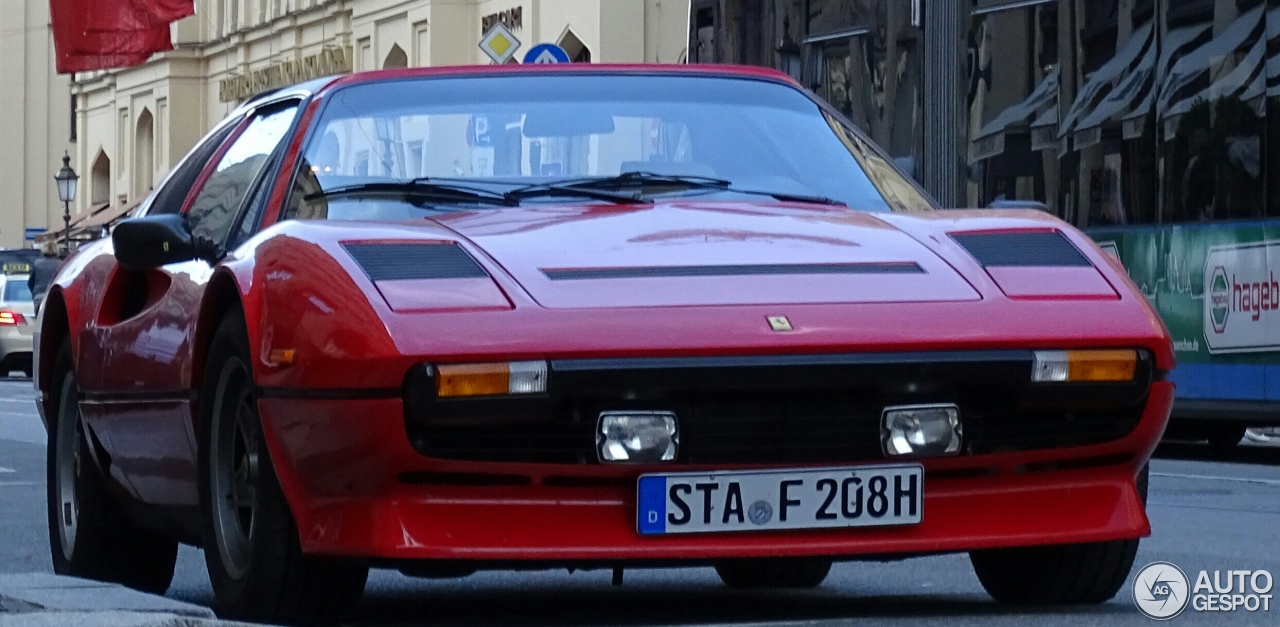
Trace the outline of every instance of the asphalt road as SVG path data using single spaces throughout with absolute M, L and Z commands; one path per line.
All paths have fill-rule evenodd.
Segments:
M 724 589 L 711 569 L 628 571 L 622 588 L 610 586 L 610 572 L 483 573 L 456 580 L 413 580 L 392 572 L 375 572 L 351 623 L 357 625 L 480 625 L 484 626 L 577 625 L 785 624 L 826 625 L 869 621 L 899 624 L 992 625 L 1151 625 L 1134 607 L 1128 584 L 1112 602 L 1100 606 L 1056 608 L 1038 611 L 998 606 L 983 591 L 963 554 L 885 563 L 838 564 L 822 588 L 807 592 L 741 593 Z M 1159 560 L 1177 564 L 1194 579 L 1199 570 L 1266 570 L 1280 578 L 1280 448 L 1244 447 L 1225 459 L 1214 459 L 1203 446 L 1163 445 L 1153 465 L 1149 509 L 1155 533 L 1141 545 L 1136 566 Z M 44 432 L 34 409 L 30 380 L 0 380 L 0 572 L 50 572 L 44 494 Z M 169 597 L 202 604 L 213 602 L 200 551 L 184 546 Z M 1269 612 L 1197 613 L 1189 609 L 1174 620 L 1180 624 L 1276 625 L 1280 619 L 1280 607 Z

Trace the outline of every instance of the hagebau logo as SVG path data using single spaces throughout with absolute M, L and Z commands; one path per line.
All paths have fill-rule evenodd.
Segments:
M 1210 313 L 1211 322 L 1215 333 L 1220 334 L 1225 332 L 1227 319 L 1229 315 L 1231 306 L 1231 290 L 1229 281 L 1224 267 L 1219 266 L 1214 269 L 1209 285 Z

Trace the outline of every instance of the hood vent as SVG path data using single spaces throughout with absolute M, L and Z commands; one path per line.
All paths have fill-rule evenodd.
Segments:
M 951 233 L 951 238 L 958 243 L 985 268 L 1014 266 L 1023 267 L 1093 267 L 1090 262 L 1060 231 L 1049 231 L 1006 232 L 996 233 Z
M 677 266 L 616 267 L 612 268 L 542 268 L 542 273 L 552 281 L 605 279 L 741 276 L 780 275 L 879 274 L 923 274 L 923 269 L 915 262 L 865 262 L 858 263 L 778 264 Z
M 455 243 L 443 242 L 437 243 L 349 243 L 342 245 L 369 277 L 373 282 L 395 280 L 485 278 L 490 275 L 467 252 Z

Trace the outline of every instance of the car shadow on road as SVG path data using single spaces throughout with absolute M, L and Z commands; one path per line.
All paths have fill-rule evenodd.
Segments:
M 1025 614 L 1030 622 L 1033 616 L 1090 614 L 1101 620 L 1114 614 L 1133 614 L 1132 607 L 1117 604 L 1083 607 L 1039 608 L 1027 611 L 1000 605 L 985 596 L 921 595 L 856 596 L 840 590 L 824 589 L 800 592 L 733 591 L 718 587 L 698 587 L 639 586 L 570 591 L 560 589 L 502 591 L 397 591 L 389 593 L 367 593 L 348 623 L 354 625 L 446 625 L 464 624 L 483 627 L 634 625 L 719 624 L 775 622 L 798 622 L 865 618 L 1014 617 Z
M 1266 465 L 1280 465 L 1280 447 L 1239 445 L 1227 451 L 1216 451 L 1211 447 L 1202 443 L 1171 441 L 1164 441 L 1157 447 L 1154 457 L 1161 459 L 1173 459 L 1187 461 L 1204 461 Z

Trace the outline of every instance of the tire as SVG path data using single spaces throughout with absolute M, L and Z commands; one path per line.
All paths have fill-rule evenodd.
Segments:
M 805 589 L 818 587 L 825 580 L 832 565 L 832 561 L 819 558 L 770 558 L 760 559 L 738 560 L 720 563 L 715 566 L 716 571 L 724 584 L 733 589 Z
M 1220 453 L 1225 453 L 1234 449 L 1244 437 L 1246 431 L 1246 427 L 1226 426 L 1228 427 L 1217 427 L 1210 431 L 1207 437 L 1209 445 L 1213 451 Z
M 46 458 L 47 506 L 51 555 L 55 573 L 120 584 L 145 592 L 163 594 L 169 587 L 174 575 L 178 545 L 177 540 L 136 526 L 127 518 L 108 491 L 105 479 L 91 458 L 90 444 L 77 404 L 79 390 L 72 362 L 70 343 L 64 339 L 56 358 L 52 377 L 54 402 L 49 413 L 49 433 Z
M 309 625 L 335 623 L 362 595 L 369 569 L 362 564 L 302 554 L 299 535 L 264 442 L 261 422 L 254 400 L 250 353 L 241 310 L 231 311 L 213 336 L 201 399 L 201 415 L 199 443 L 199 482 L 206 564 L 221 616 L 237 620 L 293 625 Z
M 1130 572 L 1139 543 L 1138 539 L 1095 543 L 972 551 L 970 557 L 974 570 L 986 591 L 998 602 L 1009 605 L 1099 604 L 1115 597 Z

